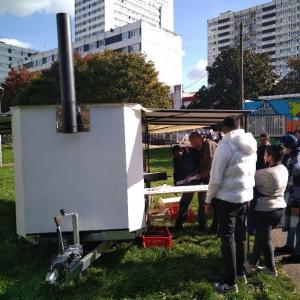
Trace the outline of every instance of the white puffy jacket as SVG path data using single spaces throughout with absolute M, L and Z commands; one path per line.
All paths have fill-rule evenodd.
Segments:
M 216 198 L 233 203 L 243 203 L 252 200 L 253 196 L 253 188 L 255 184 L 254 175 L 255 177 L 257 154 L 256 156 L 257 147 L 257 143 L 251 133 L 247 133 L 242 129 L 237 129 L 225 134 L 223 138 L 220 142 L 214 155 L 210 176 L 209 186 L 205 202 L 207 203 L 211 203 L 212 199 Z

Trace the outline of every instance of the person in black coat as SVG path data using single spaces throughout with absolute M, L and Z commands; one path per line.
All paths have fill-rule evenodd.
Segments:
M 270 141 L 269 135 L 266 133 L 262 133 L 261 135 L 260 133 L 259 144 L 257 150 L 257 159 L 256 168 L 257 170 L 266 168 L 267 166 L 267 165 L 264 160 L 264 155 L 266 147 L 266 146 L 271 144 Z

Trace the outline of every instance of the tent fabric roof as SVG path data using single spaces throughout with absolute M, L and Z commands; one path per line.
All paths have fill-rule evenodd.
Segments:
M 144 122 L 148 125 L 150 133 L 160 133 L 176 131 L 184 130 L 207 127 L 212 127 L 210 126 L 221 124 L 224 118 L 230 115 L 233 115 L 241 117 L 248 113 L 250 113 L 253 111 L 239 110 L 201 110 L 195 109 L 191 110 L 187 109 L 175 110 L 167 110 L 169 109 L 157 110 L 145 109 L 144 118 Z
M 218 110 L 182 109 L 178 110 L 168 109 L 152 109 L 144 108 L 139 105 L 134 105 L 135 109 L 143 111 L 143 122 L 148 125 L 149 133 L 161 133 L 170 132 L 193 129 L 207 127 L 212 127 L 210 126 L 221 124 L 224 118 L 230 115 L 242 116 L 253 111 L 249 110 Z M 9 133 L 11 132 L 11 116 L 8 114 L 2 114 L 0 117 L 0 134 Z

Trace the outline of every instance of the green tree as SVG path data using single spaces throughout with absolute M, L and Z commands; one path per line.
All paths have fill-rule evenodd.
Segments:
M 276 94 L 291 94 L 300 93 L 300 60 L 299 58 L 295 59 L 293 58 L 288 60 L 288 67 L 291 69 L 289 73 L 283 78 L 281 79 L 275 87 L 273 93 Z
M 144 106 L 149 107 L 156 107 L 169 108 L 172 104 L 169 87 L 158 81 L 158 74 L 152 62 L 147 62 L 144 55 L 123 53 L 109 50 L 102 53 L 91 55 L 84 58 L 76 55 L 74 62 L 77 103 L 139 103 Z M 60 104 L 59 71 L 59 63 L 54 63 L 50 69 L 42 71 L 39 77 L 35 78 L 13 100 L 13 104 Z
M 231 48 L 220 53 L 217 57 L 213 65 L 207 67 L 208 77 L 208 84 L 209 88 L 203 87 L 196 94 L 199 100 L 195 103 L 191 104 L 192 107 L 197 108 L 209 108 L 232 109 L 238 109 L 240 96 L 239 91 L 239 68 L 240 58 L 239 49 Z M 267 94 L 274 87 L 277 76 L 274 72 L 270 63 L 269 56 L 266 54 L 258 54 L 248 50 L 244 50 L 244 93 L 245 99 L 251 99 L 256 98 L 261 95 Z

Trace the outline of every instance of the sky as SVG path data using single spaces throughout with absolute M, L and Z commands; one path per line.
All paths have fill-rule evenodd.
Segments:
M 207 64 L 207 19 L 215 17 L 228 10 L 236 11 L 271 1 L 261 0 L 174 0 L 174 18 L 175 32 L 182 36 L 183 44 L 183 87 L 184 91 L 196 91 L 203 85 L 207 83 L 205 68 Z M 19 46 L 23 46 L 42 51 L 50 50 L 57 47 L 57 39 L 55 14 L 58 12 L 69 12 L 74 18 L 74 0 L 0 0 L 0 40 Z

